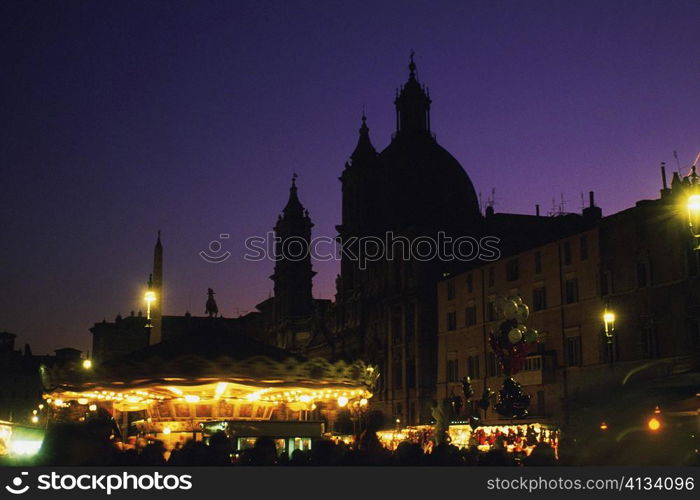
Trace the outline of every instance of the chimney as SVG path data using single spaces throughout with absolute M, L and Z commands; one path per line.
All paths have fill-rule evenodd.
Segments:
M 671 194 L 671 190 L 668 188 L 665 168 L 666 166 L 665 162 L 661 162 L 661 169 L 662 183 L 661 198 L 665 198 Z
M 536 204 L 536 216 L 539 217 L 540 215 L 540 205 L 538 204 Z
M 589 206 L 583 209 L 583 214 L 582 212 L 583 217 L 593 220 L 598 220 L 602 218 L 602 211 L 599 207 L 595 206 L 595 200 L 593 191 L 589 191 Z

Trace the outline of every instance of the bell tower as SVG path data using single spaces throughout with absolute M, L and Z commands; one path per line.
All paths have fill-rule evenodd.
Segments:
M 271 277 L 274 283 L 274 323 L 288 322 L 292 320 L 311 316 L 313 308 L 312 280 L 315 273 L 312 269 L 310 249 L 312 223 L 308 212 L 299 201 L 296 183 L 297 174 L 293 175 L 288 201 L 274 228 L 276 238 L 275 242 L 276 258 L 274 273 Z

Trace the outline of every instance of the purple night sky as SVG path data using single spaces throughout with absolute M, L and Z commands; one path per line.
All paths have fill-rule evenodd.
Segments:
M 300 197 L 315 223 L 314 234 L 334 236 L 340 217 L 340 173 L 356 142 L 363 103 L 376 149 L 386 147 L 394 128 L 393 90 L 407 79 L 408 52 L 415 48 L 419 80 L 429 86 L 433 100 L 431 124 L 439 142 L 460 161 L 485 199 L 496 186 L 496 211 L 533 213 L 537 202 L 546 213 L 562 192 L 570 211 L 580 211 L 580 193 L 594 190 L 605 215 L 629 207 L 638 199 L 657 197 L 660 187 L 659 161 L 675 170 L 674 149 L 685 169 L 700 151 L 700 4 L 696 1 L 514 1 L 274 2 L 259 1 L 47 2 L 9 1 L 0 6 L 2 50 L 2 185 L 0 260 L 0 328 L 17 334 L 19 346 L 29 341 L 37 354 L 68 345 L 89 350 L 91 324 L 138 308 L 151 265 L 156 230 L 162 229 L 165 258 L 166 314 L 203 314 L 207 286 L 216 290 L 220 310 L 228 317 L 250 310 L 270 293 L 272 262 L 248 263 L 242 259 L 244 237 L 268 232 L 286 201 L 292 171 L 297 171 Z M 197 255 L 222 233 L 232 234 L 224 246 L 234 255 L 221 265 L 208 264 Z M 337 263 L 316 264 L 315 297 L 332 298 Z

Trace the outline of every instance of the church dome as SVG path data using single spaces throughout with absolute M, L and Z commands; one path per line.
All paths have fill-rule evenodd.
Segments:
M 430 119 L 429 110 L 431 101 L 426 89 L 418 82 L 415 71 L 416 67 L 412 55 L 408 82 L 402 87 L 395 100 L 397 131 L 390 145 L 378 155 L 376 164 L 377 172 L 381 180 L 378 184 L 377 200 L 385 229 L 411 228 L 421 234 L 433 234 L 438 231 L 455 234 L 465 234 L 474 229 L 481 218 L 477 196 L 470 178 L 457 160 L 445 149 L 439 145 L 430 130 Z
M 378 155 L 377 166 L 383 181 L 385 206 L 383 211 L 388 228 L 410 227 L 423 233 L 442 231 L 449 233 L 462 233 L 469 230 L 481 217 L 476 193 L 471 181 L 459 162 L 428 133 L 398 133 L 389 146 Z

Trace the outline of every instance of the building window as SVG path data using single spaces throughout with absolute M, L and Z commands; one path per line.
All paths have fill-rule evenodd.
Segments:
M 502 372 L 500 364 L 494 352 L 489 352 L 487 360 L 487 375 L 491 377 L 498 377 L 502 375 Z
M 447 313 L 447 329 L 450 331 L 456 330 L 456 311 L 452 311 Z
M 506 265 L 506 279 L 509 281 L 514 281 L 518 279 L 519 275 L 519 270 L 518 259 L 513 259 L 508 261 Z
M 466 326 L 471 326 L 476 324 L 476 306 L 473 305 L 468 307 L 465 310 L 465 322 Z
M 457 353 L 453 351 L 453 352 L 448 353 L 448 358 L 446 368 L 447 369 L 446 374 L 447 382 L 458 382 L 458 366 Z
M 451 280 L 447 282 L 447 300 L 454 300 L 455 296 L 455 285 L 454 280 Z
M 541 274 L 542 272 L 542 265 L 541 252 L 537 250 L 534 254 L 534 262 L 535 274 Z
M 643 288 L 647 286 L 648 282 L 648 276 L 647 267 L 646 263 L 640 262 L 637 265 L 637 284 L 639 288 Z
M 620 360 L 619 359 L 618 341 L 619 335 L 614 335 L 611 340 L 604 336 L 602 337 L 601 358 L 601 362 L 605 363 L 609 363 Z
M 574 336 L 566 338 L 566 360 L 567 366 L 581 366 L 581 336 Z
M 479 364 L 479 356 L 477 355 L 467 357 L 467 375 L 472 379 L 477 379 L 480 377 Z
M 658 357 L 659 353 L 658 344 L 658 340 L 656 327 L 653 325 L 642 327 L 642 355 L 646 358 L 654 358 Z
M 566 280 L 565 285 L 565 303 L 570 304 L 574 303 L 578 301 L 578 283 L 576 278 Z
M 488 286 L 492 288 L 495 284 L 495 269 L 493 266 L 489 268 L 488 273 Z
M 534 311 L 544 310 L 547 307 L 546 302 L 546 288 L 543 286 L 533 289 L 533 307 Z
M 486 311 L 487 321 L 495 321 L 497 318 L 497 316 L 495 304 L 493 300 L 489 300 L 486 305 L 487 306 Z
M 466 280 L 466 286 L 468 294 L 473 292 L 473 276 L 471 273 L 467 275 Z
M 588 257 L 588 243 L 587 236 L 585 235 L 580 237 L 580 259 L 585 261 Z
M 566 241 L 563 245 L 563 257 L 564 265 L 570 265 L 572 260 L 571 255 L 571 248 L 570 241 Z

